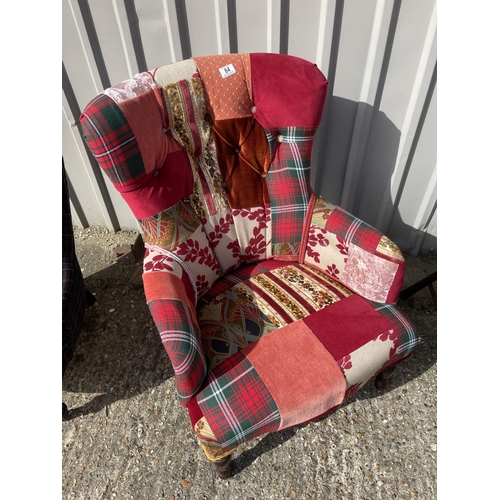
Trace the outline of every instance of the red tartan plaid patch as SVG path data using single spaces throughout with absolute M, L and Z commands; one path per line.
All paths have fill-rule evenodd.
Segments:
M 165 299 L 153 300 L 148 303 L 151 313 L 159 332 L 165 349 L 172 363 L 174 369 L 179 399 L 182 405 L 186 406 L 189 401 L 198 391 L 202 384 L 206 374 L 207 366 L 200 340 L 201 336 L 197 321 L 193 317 L 188 305 L 179 300 Z
M 128 187 L 134 186 L 138 177 L 145 175 L 145 168 L 136 138 L 125 117 L 119 107 L 111 98 L 104 94 L 100 94 L 97 98 L 87 105 L 80 118 L 85 140 L 91 152 L 118 191 L 126 191 Z
M 218 365 L 209 376 L 209 385 L 197 395 L 198 404 L 224 452 L 237 445 L 263 434 L 278 430 L 280 423 L 280 415 L 276 404 L 264 383 L 251 363 L 240 351 Z
M 374 253 L 383 235 L 377 230 L 339 207 L 336 207 L 330 215 L 325 226 L 326 230 L 344 239 L 348 245 L 352 243 L 369 252 Z
M 311 194 L 310 181 L 310 165 L 314 135 L 317 128 L 311 127 L 289 127 L 282 130 L 266 131 L 272 160 L 266 179 L 271 208 L 272 228 L 272 243 L 300 243 L 302 236 L 302 231 Z

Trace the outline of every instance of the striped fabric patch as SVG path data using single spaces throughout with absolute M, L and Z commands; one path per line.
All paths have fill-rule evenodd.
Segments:
M 270 150 L 271 162 L 270 168 L 266 178 L 270 201 L 273 232 L 272 239 L 273 245 L 286 243 L 297 252 L 301 241 L 304 223 L 311 194 L 310 187 L 310 163 L 314 136 L 316 129 L 312 127 L 305 128 L 293 127 L 288 127 L 283 130 L 266 130 Z M 280 249 L 282 247 L 278 246 L 274 248 Z
M 247 297 L 251 297 L 268 318 L 279 327 L 284 326 L 298 320 L 302 319 L 319 310 L 350 295 L 350 291 L 339 283 L 307 265 L 293 264 L 278 268 L 267 273 L 255 276 L 235 287 L 236 291 Z
M 262 434 L 278 430 L 280 423 L 280 415 L 275 402 L 256 370 L 247 358 L 240 352 L 218 365 L 209 375 L 208 386 L 198 394 L 197 399 L 200 408 L 223 451 L 227 451 L 235 446 Z
M 111 98 L 104 94 L 99 95 L 87 105 L 80 118 L 85 140 L 90 150 L 111 181 L 118 190 L 123 190 L 134 185 L 138 177 L 145 175 L 145 168 L 136 138 L 125 117 L 119 107 Z
M 195 181 L 191 202 L 199 217 L 203 219 L 220 212 L 224 212 L 228 207 L 227 197 L 221 185 L 222 180 L 212 135 L 210 123 L 205 120 L 207 110 L 203 85 L 200 78 L 192 78 L 165 85 L 163 89 L 171 131 L 174 137 L 188 153 Z
M 206 304 L 216 297 L 235 285 L 252 277 L 276 268 L 285 266 L 284 262 L 273 260 L 267 260 L 243 266 L 221 277 L 217 281 L 200 301 L 201 304 Z

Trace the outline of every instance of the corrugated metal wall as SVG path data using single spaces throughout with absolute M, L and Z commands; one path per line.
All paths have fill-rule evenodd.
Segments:
M 436 56 L 436 0 L 185 0 L 62 0 L 62 132 L 63 156 L 68 175 L 74 223 L 80 227 L 101 226 L 114 230 L 139 228 L 128 207 L 88 153 L 82 139 L 78 121 L 79 113 L 97 93 L 140 72 L 190 57 L 231 52 L 264 52 L 287 53 L 315 62 L 329 80 L 329 92 L 314 151 L 313 185 L 317 193 L 346 209 L 391 237 L 405 251 L 415 254 L 437 249 Z

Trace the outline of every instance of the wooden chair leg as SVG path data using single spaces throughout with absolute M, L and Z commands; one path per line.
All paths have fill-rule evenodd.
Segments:
M 222 479 L 227 479 L 231 476 L 232 472 L 231 455 L 227 455 L 227 456 L 217 461 L 213 462 L 215 466 L 218 476 Z
M 388 387 L 389 381 L 396 369 L 396 365 L 392 365 L 387 367 L 378 374 L 375 379 L 375 386 L 377 390 L 382 391 Z
M 90 292 L 91 291 L 85 290 L 86 296 L 86 305 L 89 307 L 93 305 L 96 301 L 96 300 L 95 296 Z

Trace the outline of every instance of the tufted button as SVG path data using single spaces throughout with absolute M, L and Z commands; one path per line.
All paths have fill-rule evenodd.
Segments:
M 239 146 L 237 146 L 236 148 L 235 146 L 234 152 L 237 154 L 239 154 L 241 150 Z
M 262 174 L 261 172 L 261 177 L 264 179 L 266 177 L 267 173 L 263 172 Z
M 221 185 L 223 189 L 226 189 L 227 185 L 225 181 L 223 181 L 222 183 L 221 181 Z
M 152 174 L 155 178 L 156 177 L 159 175 L 159 171 L 158 169 L 154 169 Z
M 282 143 L 284 138 L 283 139 L 283 134 L 282 136 L 281 134 L 277 136 L 277 142 Z
M 250 109 L 252 114 L 255 114 L 257 112 L 257 108 L 255 105 L 250 108 L 252 109 Z
M 211 115 L 207 113 L 206 115 L 205 113 L 204 120 L 209 123 L 212 121 Z

